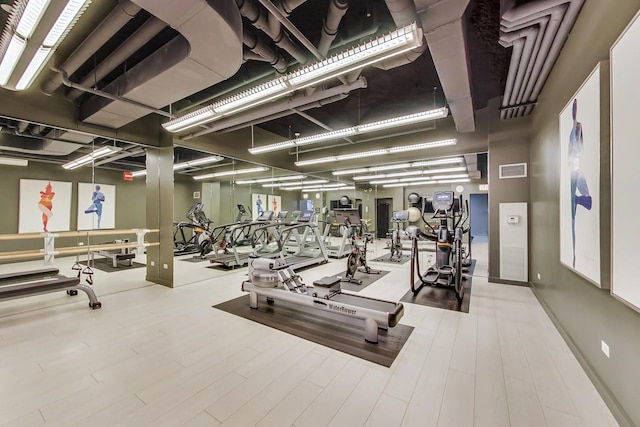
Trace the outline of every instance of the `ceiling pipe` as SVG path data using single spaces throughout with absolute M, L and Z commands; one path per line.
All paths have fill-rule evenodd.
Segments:
M 314 102 L 323 100 L 336 95 L 345 94 L 357 89 L 364 88 L 367 84 L 366 79 L 360 78 L 354 82 L 337 86 L 317 92 L 309 96 L 303 94 L 299 94 L 284 100 L 273 102 L 251 110 L 216 121 L 211 123 L 209 128 L 185 135 L 181 138 L 186 140 L 237 125 L 243 125 L 254 120 Z
M 301 64 L 306 64 L 308 61 L 308 57 L 302 49 L 294 43 L 284 31 L 280 27 L 272 28 L 269 23 L 269 15 L 265 10 L 261 8 L 252 0 L 236 0 L 240 13 L 255 27 L 259 29 L 269 36 L 275 43 L 279 47 L 287 52 L 297 61 Z
M 319 60 L 324 59 L 324 56 L 316 48 L 288 19 L 270 0 L 258 0 L 291 34 Z M 348 84 L 347 78 L 341 76 L 336 77 L 344 84 Z
M 67 59 L 57 68 L 66 72 L 66 75 L 71 75 L 83 64 L 118 31 L 142 9 L 129 0 L 120 0 L 113 10 Z M 45 94 L 50 95 L 63 84 L 62 77 L 59 73 L 44 82 L 41 88 Z
M 320 40 L 318 43 L 318 50 L 322 56 L 326 57 L 337 34 L 339 26 L 343 17 L 347 11 L 349 6 L 349 0 L 330 0 L 326 19 L 323 23 Z
M 62 77 L 62 82 L 65 86 L 108 99 L 114 101 L 118 101 L 129 104 L 136 107 L 144 109 L 150 112 L 155 113 L 168 118 L 176 118 L 176 116 L 167 112 L 129 99 L 96 89 L 82 86 L 76 83 L 70 81 L 66 75 L 66 73 L 61 70 L 53 69 Z
M 248 47 L 250 51 L 267 61 L 280 73 L 285 73 L 287 69 L 287 63 L 283 56 L 267 45 L 263 38 L 254 34 L 245 27 L 243 30 L 243 44 Z
M 582 7 L 584 0 L 541 0 L 510 8 L 503 13 L 501 23 L 501 44 L 513 47 L 512 55 L 500 115 L 502 119 L 524 116 L 530 114 L 572 27 Z M 530 27 L 539 28 L 539 48 L 525 50 L 524 45 L 538 42 L 529 41 L 532 37 L 532 32 L 526 29 Z M 544 27 L 540 22 L 545 22 Z
M 384 0 L 397 28 L 401 28 L 414 22 L 421 27 L 421 22 L 419 17 L 413 0 Z M 428 46 L 425 42 L 422 45 L 406 53 L 375 65 L 376 68 L 387 70 L 391 69 L 414 62 L 418 58 L 427 50 Z
M 83 86 L 94 86 L 118 66 L 123 63 L 137 51 L 150 41 L 154 37 L 168 25 L 162 21 L 152 16 L 142 25 L 126 40 L 94 69 L 79 83 Z M 73 100 L 77 99 L 83 92 L 79 90 L 72 90 L 67 94 L 67 98 Z

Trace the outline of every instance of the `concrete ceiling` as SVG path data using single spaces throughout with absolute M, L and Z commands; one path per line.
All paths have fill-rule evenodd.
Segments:
M 323 132 L 328 128 L 337 129 L 447 105 L 453 110 L 460 96 L 449 79 L 443 84 L 441 67 L 432 55 L 440 54 L 432 44 L 412 62 L 385 70 L 373 67 L 363 70 L 361 75 L 366 79 L 366 87 L 353 91 L 342 99 L 301 113 L 284 109 L 278 116 L 252 126 L 248 123 L 195 138 L 172 138 L 158 126 L 167 118 L 146 112 L 138 114 L 141 118 L 111 126 L 95 120 L 82 120 L 84 108 L 97 97 L 61 86 L 49 97 L 41 93 L 39 88 L 55 74 L 45 71 L 28 91 L 18 93 L 0 89 L 0 116 L 0 126 L 16 126 L 21 122 L 27 123 L 30 131 L 42 123 L 49 133 L 55 127 L 82 131 L 96 135 L 94 144 L 116 139 L 124 146 L 131 144 L 151 146 L 174 144 L 186 148 L 176 150 L 176 158 L 190 157 L 193 149 L 291 170 L 322 175 L 337 165 L 298 168 L 293 165 L 296 155 L 286 152 L 251 157 L 246 150 L 253 144 L 260 145 L 287 139 L 297 133 L 303 136 Z M 441 0 L 440 2 L 416 1 L 414 5 L 422 23 L 429 26 L 446 14 L 459 14 L 459 41 L 451 45 L 460 50 L 458 57 L 466 61 L 469 74 L 461 73 L 469 88 L 469 105 L 463 114 L 470 115 L 475 132 L 461 133 L 458 117 L 443 119 L 436 123 L 378 134 L 366 139 L 366 144 L 357 144 L 357 150 L 428 141 L 458 133 L 459 144 L 455 147 L 432 150 L 420 158 L 487 151 L 486 129 L 477 116 L 490 100 L 501 95 L 508 66 L 509 51 L 498 44 L 500 21 L 500 2 L 493 0 Z M 278 75 L 269 63 L 247 56 L 237 70 L 216 83 L 208 84 L 185 96 L 176 94 L 167 106 L 151 98 L 152 94 L 172 85 L 183 86 L 184 74 L 166 75 L 161 86 L 143 92 L 145 97 L 135 100 L 171 113 L 192 109 L 199 105 L 234 93 Z M 396 25 L 385 0 L 351 0 L 333 41 L 332 51 L 337 51 L 393 29 Z M 69 75 L 69 80 L 77 83 L 90 81 L 96 75 L 96 66 L 106 60 L 150 20 L 159 19 L 169 22 L 173 16 L 152 13 L 155 6 L 167 3 L 134 0 L 133 4 L 144 7 L 116 31 Z M 95 79 L 89 85 L 106 91 L 146 62 L 178 37 L 186 36 L 179 22 L 171 22 L 110 71 Z M 92 4 L 53 57 L 52 64 L 62 64 L 119 4 L 117 0 L 101 0 Z M 290 22 L 314 45 L 318 44 L 329 4 L 329 0 L 281 0 L 275 4 L 300 4 L 289 16 Z M 289 49 L 277 46 L 262 32 L 251 25 L 247 18 L 241 18 L 241 27 L 266 40 L 270 47 L 293 69 L 299 64 Z M 327 145 L 328 149 L 299 155 L 310 157 L 353 151 L 356 143 L 365 141 L 357 139 L 351 142 L 339 141 Z M 115 162 L 111 167 L 131 170 L 144 168 L 144 156 L 138 155 Z M 313 57 L 292 34 L 288 34 L 294 46 L 303 53 L 305 61 L 314 61 Z M 417 158 L 415 154 L 405 153 L 378 160 L 385 163 Z M 364 159 L 341 167 L 365 165 L 372 160 Z M 434 35 L 436 26 L 428 28 L 427 41 Z M 209 4 L 231 4 L 231 0 L 213 1 Z M 75 154 L 55 156 L 60 162 Z M 51 160 L 51 153 L 43 153 L 41 158 Z M 0 10 L 0 20 L 6 20 L 6 13 Z M 31 136 L 46 139 L 46 133 Z M 0 142 L 0 154 L 6 154 Z

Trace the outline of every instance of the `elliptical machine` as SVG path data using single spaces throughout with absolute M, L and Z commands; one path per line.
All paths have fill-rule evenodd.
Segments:
M 456 200 L 452 191 L 440 191 L 434 193 L 432 202 L 435 213 L 433 217 L 439 220 L 439 226 L 435 229 L 424 217 L 424 208 L 423 212 L 423 220 L 430 230 L 423 232 L 416 227 L 411 227 L 412 247 L 411 272 L 411 291 L 416 294 L 425 286 L 442 286 L 453 287 L 456 293 L 457 300 L 461 302 L 464 296 L 463 275 L 463 261 L 462 236 L 470 230 L 464 227 L 469 217 L 464 214 L 462 207 L 462 197 Z M 418 252 L 418 242 L 421 238 L 435 242 L 436 246 L 436 262 L 423 273 L 420 272 L 420 268 Z M 415 278 L 416 273 L 420 282 L 417 287 Z
M 347 269 L 345 277 L 341 278 L 341 282 L 347 282 L 362 285 L 362 280 L 354 278 L 357 271 L 368 274 L 381 274 L 380 271 L 371 269 L 366 260 L 367 248 L 368 243 L 372 242 L 373 238 L 372 234 L 367 232 L 366 226 L 362 221 L 357 209 L 342 209 L 340 210 L 335 210 L 337 221 L 341 221 L 345 228 L 349 231 L 351 238 L 351 251 L 348 256 L 347 261 Z
M 200 251 L 201 242 L 207 238 L 210 234 L 212 221 L 208 219 L 203 210 L 204 206 L 202 202 L 196 202 L 189 210 L 186 215 L 190 222 L 182 221 L 174 223 L 174 255 L 182 255 L 195 253 Z M 191 237 L 188 239 L 185 233 L 185 229 L 191 229 Z
M 409 219 L 409 211 L 405 210 L 401 211 L 393 211 L 391 222 L 397 226 L 390 233 L 391 240 L 387 243 L 391 253 L 390 254 L 389 261 L 398 262 L 402 262 L 403 248 L 401 238 L 406 235 L 405 230 L 401 228 L 401 224 L 407 223 Z

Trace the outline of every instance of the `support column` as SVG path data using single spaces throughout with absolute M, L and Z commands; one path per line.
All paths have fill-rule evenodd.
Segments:
M 173 149 L 171 136 L 161 136 L 161 143 L 164 147 L 147 149 L 146 162 L 147 175 L 146 180 L 147 227 L 160 230 L 158 237 L 160 245 L 147 248 L 147 269 L 146 280 L 169 287 L 173 287 L 173 249 L 174 245 L 173 238 L 173 194 L 174 190 L 173 169 Z

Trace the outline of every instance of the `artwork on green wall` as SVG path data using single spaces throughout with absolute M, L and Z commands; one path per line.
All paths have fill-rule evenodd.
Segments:
M 95 183 L 78 183 L 78 213 L 77 230 L 110 229 L 115 228 L 115 197 L 116 189 L 115 185 L 110 185 Z
M 598 65 L 570 100 L 560 114 L 560 203 L 560 260 L 565 265 L 598 286 L 601 282 L 600 271 L 600 141 L 600 104 L 600 65 Z
M 267 209 L 273 211 L 275 217 L 282 209 L 282 205 L 281 196 L 272 195 L 268 195 L 267 198 Z
M 270 210 L 266 194 L 262 194 L 252 193 L 251 197 L 252 199 L 252 207 L 251 211 L 252 215 L 252 220 L 256 220 L 260 214 L 266 210 Z
M 18 233 L 70 231 L 70 224 L 72 182 L 67 182 L 40 180 L 20 179 L 19 224 Z
M 612 177 L 611 206 L 612 237 L 611 242 L 611 294 L 636 310 L 640 312 L 640 287 L 638 283 L 637 256 L 637 241 L 640 234 L 640 222 L 636 220 L 635 215 L 638 211 L 638 184 L 640 180 L 638 173 L 638 158 L 640 158 L 640 141 L 638 130 L 638 101 L 640 97 L 640 85 L 637 80 L 640 75 L 640 12 L 631 22 L 611 49 L 610 61 L 611 67 L 611 173 Z

